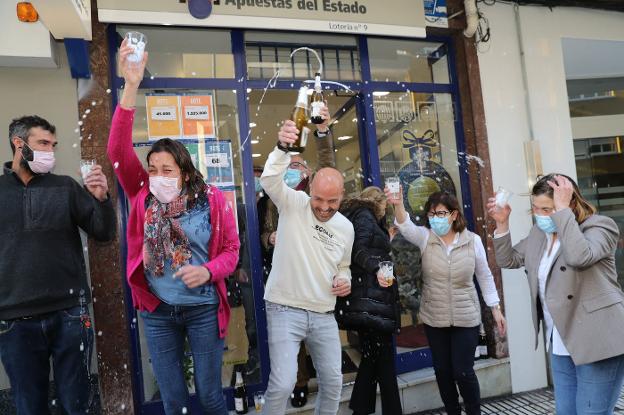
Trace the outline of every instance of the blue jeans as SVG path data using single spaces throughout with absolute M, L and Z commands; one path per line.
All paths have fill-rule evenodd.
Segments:
M 342 389 L 341 356 L 341 347 L 337 323 L 333 313 L 317 313 L 301 309 L 275 304 L 267 301 L 266 306 L 268 335 L 271 370 L 265 398 L 266 403 L 263 409 L 263 415 L 283 415 L 286 409 L 287 401 L 293 390 L 297 377 L 297 358 L 301 344 L 303 340 L 311 356 L 316 370 L 319 387 L 315 411 L 315 415 L 335 415 L 338 411 Z
M 5 321 L 0 319 L 0 357 L 10 382 L 18 415 L 42 415 L 49 414 L 48 403 L 48 391 L 50 371 L 50 357 L 52 358 L 54 378 L 60 404 L 69 415 L 83 415 L 89 410 L 90 384 L 90 364 L 93 341 L 93 328 L 80 318 L 88 316 L 88 311 L 81 312 L 81 306 L 76 307 L 29 318 Z
M 182 413 L 185 407 L 190 414 L 189 395 L 183 369 L 184 349 L 185 339 L 188 337 L 194 364 L 194 382 L 196 392 L 203 414 L 212 415 L 228 415 L 222 391 L 221 371 L 224 342 L 219 336 L 217 313 L 218 305 L 182 306 L 172 306 L 162 302 L 157 309 L 151 313 L 145 311 L 141 312 L 145 329 L 145 334 L 154 372 L 160 391 L 166 415 L 177 415 Z
M 591 414 L 612 415 L 619 396 L 624 377 L 624 355 L 619 356 L 584 365 L 575 365 L 570 356 L 560 356 L 550 353 L 551 363 L 555 393 L 556 409 L 557 414 L 566 415 L 582 415 Z

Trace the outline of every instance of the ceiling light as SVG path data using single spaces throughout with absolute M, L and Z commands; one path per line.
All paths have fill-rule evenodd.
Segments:
M 259 140 L 251 140 L 251 144 L 258 144 L 259 142 Z
M 337 138 L 337 140 L 342 141 L 343 141 L 353 138 L 353 136 L 341 136 Z
M 253 159 L 254 158 L 258 158 L 262 156 L 263 155 L 259 153 L 256 153 L 252 154 Z
M 386 91 L 375 91 L 374 93 L 373 91 L 373 96 L 377 97 L 381 97 L 386 96 L 390 94 L 390 92 Z

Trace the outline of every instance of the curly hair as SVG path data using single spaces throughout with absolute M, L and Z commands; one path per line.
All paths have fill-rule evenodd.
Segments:
M 376 207 L 374 212 L 377 219 L 380 219 L 384 217 L 386 213 L 385 207 L 385 203 L 387 199 L 385 194 L 382 189 L 376 186 L 369 186 L 364 189 L 356 199 L 363 201 L 373 202 L 372 203 Z

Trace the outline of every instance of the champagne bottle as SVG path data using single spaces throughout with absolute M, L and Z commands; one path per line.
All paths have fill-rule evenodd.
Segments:
M 480 359 L 486 359 L 489 357 L 488 354 L 487 341 L 483 324 L 481 324 L 480 327 L 480 332 L 478 344 L 479 356 Z
M 235 410 L 237 414 L 244 414 L 248 413 L 248 408 L 247 395 L 246 388 L 242 376 L 242 372 L 236 370 L 236 379 L 234 395 L 235 406 Z
M 298 153 L 302 153 L 305 149 L 310 132 L 310 130 L 307 125 L 308 123 L 308 86 L 302 86 L 299 91 L 296 104 L 291 116 L 291 120 L 295 122 L 296 127 L 299 131 L 299 135 L 296 141 L 289 148 L 291 152 Z
M 314 91 L 312 95 L 311 106 L 311 113 L 310 118 L 313 124 L 322 124 L 324 120 L 321 115 L 321 111 L 325 104 L 324 95 L 323 97 L 321 82 L 321 77 L 320 73 L 316 73 L 315 76 Z

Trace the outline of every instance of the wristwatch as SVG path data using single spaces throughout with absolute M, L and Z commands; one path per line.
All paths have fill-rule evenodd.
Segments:
M 280 150 L 286 153 L 290 152 L 290 149 L 288 147 L 281 145 L 283 144 L 279 141 L 277 141 L 276 147 Z
M 496 305 L 489 307 L 493 310 L 495 310 L 495 309 L 500 311 L 501 309 L 500 304 L 496 304 Z
M 314 133 L 315 137 L 320 138 L 325 138 L 329 135 L 331 134 L 331 130 L 329 130 L 329 129 L 323 132 L 317 129 Z

